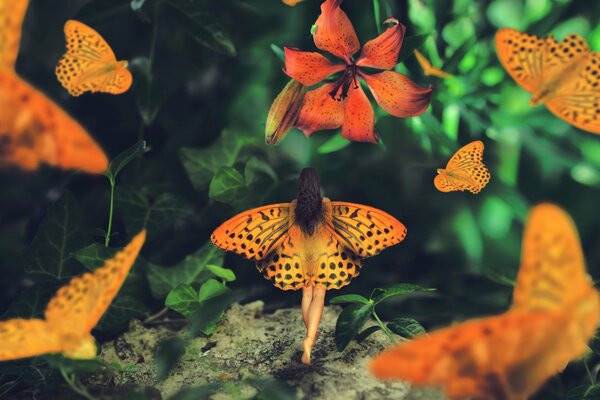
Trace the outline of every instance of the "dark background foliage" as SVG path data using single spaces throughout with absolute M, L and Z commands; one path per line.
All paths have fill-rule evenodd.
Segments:
M 238 279 L 228 284 L 245 302 L 261 298 L 268 310 L 299 305 L 300 294 L 276 290 L 260 277 L 250 263 L 232 254 L 223 259 L 209 244 L 210 232 L 233 214 L 255 206 L 294 199 L 297 173 L 309 164 L 319 170 L 324 195 L 332 199 L 362 203 L 388 211 L 409 227 L 406 241 L 367 261 L 362 275 L 336 294 L 359 293 L 368 296 L 373 288 L 406 281 L 437 289 L 434 294 L 382 305 L 380 313 L 386 320 L 398 316 L 413 316 L 428 329 L 471 317 L 503 311 L 509 304 L 512 283 L 519 265 L 520 240 L 528 207 L 540 201 L 554 201 L 570 212 L 579 229 L 591 276 L 600 277 L 600 227 L 597 216 L 600 199 L 600 139 L 574 128 L 551 115 L 544 107 L 529 108 L 527 94 L 504 72 L 495 55 L 492 37 L 498 27 L 510 26 L 540 35 L 578 33 L 587 39 L 593 49 L 600 50 L 600 3 L 574 0 L 346 1 L 342 4 L 352 20 L 362 44 L 377 34 L 374 6 L 381 10 L 381 20 L 393 15 L 407 26 L 407 35 L 427 34 L 421 52 L 454 77 L 446 80 L 424 76 L 410 51 L 397 69 L 422 85 L 435 84 L 431 109 L 417 118 L 397 119 L 376 108 L 380 145 L 346 144 L 336 132 L 318 132 L 309 141 L 300 132 L 292 131 L 277 147 L 264 144 L 264 125 L 270 104 L 288 80 L 271 45 L 314 49 L 309 29 L 319 13 L 319 1 L 308 0 L 291 9 L 275 0 L 104 0 L 55 2 L 32 0 L 23 29 L 23 40 L 17 66 L 18 73 L 50 96 L 84 125 L 112 158 L 144 138 L 150 151 L 126 166 L 117 178 L 112 246 L 121 246 L 144 226 L 150 231 L 148 241 L 126 286 L 95 334 L 100 341 L 115 337 L 132 318 L 144 318 L 163 309 L 167 293 L 181 282 L 198 289 L 206 264 L 225 266 L 235 271 Z M 0 312 L 27 317 L 41 312 L 49 296 L 71 276 L 93 268 L 106 256 L 103 246 L 108 216 L 110 186 L 107 179 L 44 168 L 30 175 L 12 171 L 0 173 Z M 129 59 L 136 79 L 132 90 L 121 96 L 90 95 L 72 99 L 56 80 L 53 70 L 64 49 L 63 24 L 72 17 L 91 25 L 107 39 L 119 59 Z M 484 140 L 492 181 L 481 194 L 437 192 L 432 182 L 436 172 L 460 146 L 477 139 Z M 548 384 L 540 398 L 563 398 L 570 388 L 590 384 L 582 363 L 575 363 Z M 18 369 L 17 389 L 42 383 Z M 599 360 L 593 355 L 588 360 L 594 382 Z M 5 372 L 1 382 L 15 382 L 12 371 Z

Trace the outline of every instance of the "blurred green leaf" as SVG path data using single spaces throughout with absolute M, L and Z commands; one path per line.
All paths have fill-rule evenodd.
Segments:
M 180 358 L 184 353 L 187 342 L 179 337 L 174 337 L 166 340 L 161 343 L 159 348 L 158 348 L 154 362 L 156 367 L 156 374 L 159 381 L 166 379 L 173 369 L 178 363 Z
M 236 205 L 248 195 L 249 189 L 243 176 L 233 167 L 223 167 L 218 171 L 211 181 L 209 189 L 209 198 L 231 205 Z
M 283 62 L 285 62 L 285 54 L 283 49 L 275 44 L 272 43 L 270 46 L 271 49 L 276 56 Z
M 190 212 L 190 208 L 185 200 L 178 196 L 168 193 L 163 193 L 154 199 L 149 198 L 144 192 L 135 187 L 121 186 L 116 190 L 116 210 L 122 217 L 128 233 L 131 235 L 138 233 L 143 229 L 147 229 L 149 239 L 153 238 L 166 228 L 171 226 Z
M 131 7 L 130 0 L 92 0 L 83 5 L 76 13 L 73 19 L 84 22 L 91 25 L 101 25 L 114 20 L 119 17 L 132 11 Z
M 198 300 L 201 302 L 207 301 L 216 297 L 223 296 L 230 293 L 230 289 L 221 283 L 213 279 L 210 279 L 204 282 L 200 288 L 198 296 Z
M 415 293 L 420 292 L 431 292 L 436 290 L 429 288 L 424 288 L 418 285 L 403 283 L 395 285 L 385 288 L 378 288 L 374 289 L 371 295 L 371 299 L 375 305 L 389 298 L 399 296 L 404 296 Z
M 565 398 L 567 400 L 595 400 L 600 399 L 600 385 L 596 385 L 586 384 L 588 385 L 583 385 L 575 387 L 569 390 Z
M 246 145 L 256 142 L 254 138 L 238 135 L 232 131 L 225 130 L 216 142 L 209 147 L 200 149 L 190 148 L 183 147 L 180 151 L 180 158 L 195 189 L 201 191 L 206 189 L 214 176 L 220 168 L 227 166 L 231 167 L 236 162 L 241 151 Z
M 210 383 L 207 384 L 181 389 L 168 399 L 171 400 L 192 400 L 207 399 L 218 390 L 222 385 L 218 383 Z
M 273 399 L 282 400 L 295 400 L 298 398 L 296 394 L 296 389 L 292 386 L 285 382 L 270 378 L 272 379 L 253 379 L 249 380 L 249 383 L 256 388 L 258 392 L 254 400 L 269 400 Z
M 132 60 L 130 65 L 135 77 L 134 81 L 133 90 L 137 105 L 142 121 L 145 126 L 150 126 L 153 122 L 158 114 L 160 108 L 162 97 L 162 89 L 157 77 L 152 74 L 152 66 L 150 60 L 146 57 L 139 57 Z
M 245 181 L 248 185 L 252 185 L 260 181 L 262 177 L 267 177 L 273 182 L 277 182 L 278 178 L 276 173 L 270 165 L 266 162 L 256 157 L 251 157 L 246 164 L 244 171 L 244 177 Z
M 209 280 L 202 285 L 199 296 L 203 299 L 198 308 L 189 318 L 190 322 L 190 332 L 193 334 L 201 333 L 205 335 L 211 335 L 214 331 L 224 312 L 228 309 L 230 305 L 239 300 L 239 295 L 234 294 L 230 289 L 214 280 Z
M 335 338 L 337 350 L 341 353 L 354 338 L 370 318 L 372 308 L 371 304 L 351 304 L 342 310 L 338 318 L 336 323 Z
M 179 11 L 182 18 L 182 24 L 188 35 L 201 45 L 231 57 L 236 56 L 236 48 L 229 34 L 219 22 L 217 16 L 211 13 L 211 8 L 205 6 L 203 2 L 199 2 L 187 0 L 162 0 L 164 4 L 170 5 Z
M 153 296 L 157 298 L 163 298 L 173 289 L 181 284 L 190 285 L 194 283 L 201 283 L 200 278 L 207 265 L 222 265 L 224 260 L 224 253 L 222 252 L 209 241 L 196 252 L 188 256 L 177 265 L 170 267 L 163 267 L 150 264 L 148 267 L 148 279 Z
M 62 369 L 64 372 L 69 374 L 74 373 L 82 374 L 101 373 L 99 374 L 110 372 L 110 368 L 105 363 L 98 359 L 82 360 L 69 358 L 58 355 L 51 354 L 44 357 L 52 368 L 58 369 Z
M 354 294 L 349 294 L 347 295 L 343 295 L 337 296 L 333 298 L 330 300 L 330 304 L 339 304 L 350 303 L 369 304 L 370 301 L 366 298 L 360 295 Z
M 417 50 L 422 47 L 425 42 L 431 35 L 431 33 L 423 33 L 407 37 L 404 39 L 398 59 L 398 63 L 402 62 L 409 57 L 413 55 L 414 50 Z
M 394 333 L 402 337 L 410 339 L 423 334 L 426 332 L 423 326 L 417 321 L 411 318 L 395 318 L 387 324 L 388 329 Z
M 361 332 L 356 336 L 356 341 L 360 343 L 369 337 L 376 332 L 382 329 L 381 328 L 381 327 L 377 325 L 374 325 L 369 327 Z
M 335 152 L 344 149 L 352 143 L 350 141 L 342 137 L 341 135 L 336 134 L 333 136 L 324 143 L 318 147 L 317 152 L 320 154 L 327 154 Z
M 115 157 L 110 163 L 109 167 L 105 173 L 105 174 L 110 180 L 114 182 L 114 181 L 121 170 L 128 164 L 135 159 L 142 155 L 149 150 L 146 141 L 141 140 Z
M 216 276 L 228 282 L 233 282 L 236 278 L 236 277 L 233 271 L 229 269 L 220 266 L 209 264 L 205 266 L 208 270 Z
M 30 278 L 38 282 L 46 281 L 61 282 L 82 272 L 84 268 L 72 257 L 72 253 L 91 242 L 91 235 L 84 221 L 83 212 L 77 201 L 69 192 L 65 192 L 62 197 L 53 204 L 45 215 L 31 244 L 26 252 L 24 269 Z

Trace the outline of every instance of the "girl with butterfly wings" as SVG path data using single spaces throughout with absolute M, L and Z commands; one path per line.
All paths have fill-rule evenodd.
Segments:
M 211 239 L 216 246 L 226 251 L 232 251 L 256 263 L 257 269 L 277 287 L 283 290 L 303 290 L 302 312 L 307 331 L 303 344 L 302 363 L 309 365 L 312 348 L 317 337 L 317 332 L 323 310 L 326 290 L 340 288 L 348 284 L 362 269 L 364 259 L 376 255 L 384 249 L 403 241 L 407 231 L 403 224 L 385 212 L 371 207 L 351 203 L 332 201 L 321 196 L 318 174 L 314 168 L 305 168 L 300 174 L 298 186 L 298 198 L 289 203 L 280 203 L 256 208 L 237 215 L 225 222 L 213 232 Z

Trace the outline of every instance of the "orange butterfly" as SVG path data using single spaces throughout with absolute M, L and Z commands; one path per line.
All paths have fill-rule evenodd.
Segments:
M 83 128 L 47 97 L 20 78 L 13 70 L 18 51 L 21 32 L 21 27 L 28 3 L 26 0 L 0 0 L 0 168 L 10 166 L 18 166 L 25 170 L 35 170 L 41 162 L 68 169 L 78 169 L 92 173 L 102 173 L 108 168 L 108 162 L 106 155 Z
M 474 141 L 464 146 L 454 154 L 448 163 L 445 169 L 437 169 L 438 174 L 434 180 L 434 184 L 437 189 L 442 192 L 459 191 L 467 190 L 474 194 L 478 193 L 486 186 L 490 179 L 490 173 L 483 163 L 482 159 L 483 155 L 484 145 L 482 141 Z
M 310 350 L 315 339 L 323 307 L 326 289 L 338 289 L 346 285 L 360 273 L 365 258 L 376 255 L 384 249 L 402 241 L 406 235 L 406 228 L 397 219 L 378 209 L 357 204 L 329 200 L 321 197 L 319 179 L 316 170 L 307 167 L 300 174 L 298 188 L 298 198 L 290 203 L 283 203 L 259 207 L 237 215 L 224 223 L 213 232 L 211 239 L 216 246 L 226 251 L 233 251 L 246 258 L 255 262 L 258 270 L 277 287 L 283 290 L 294 290 L 303 289 L 303 314 L 308 333 L 304 343 L 305 353 L 302 361 L 310 364 Z
M 18 55 L 21 32 L 21 27 L 28 5 L 28 0 L 0 0 L 0 69 L 13 69 Z
M 424 75 L 429 76 L 433 76 L 445 79 L 452 77 L 453 76 L 445 72 L 440 69 L 433 67 L 429 61 L 417 50 L 414 50 L 414 54 L 417 60 L 423 71 Z
M 516 82 L 532 95 L 530 102 L 533 106 L 544 103 L 550 111 L 563 120 L 581 129 L 595 133 L 600 133 L 600 53 L 591 51 L 585 40 L 576 34 L 569 35 L 561 42 L 557 42 L 553 36 L 541 38 L 511 29 L 501 29 L 496 34 L 495 39 L 498 56 L 502 64 Z
M 129 89 L 133 80 L 131 72 L 127 69 L 128 61 L 118 61 L 109 45 L 95 30 L 80 22 L 70 19 L 65 25 L 64 30 L 67 43 L 67 51 L 60 60 L 56 68 L 55 72 L 58 79 L 71 95 L 78 96 L 88 91 L 93 93 L 100 92 L 115 94 L 121 94 Z
M 142 231 L 122 250 L 92 273 L 86 273 L 71 280 L 68 285 L 62 287 L 50 301 L 45 311 L 44 319 L 13 319 L 0 322 L 0 361 L 4 361 L 35 356 L 48 353 L 60 353 L 69 358 L 88 359 L 96 357 L 96 344 L 90 332 L 98 322 L 120 289 L 145 240 L 145 231 Z
M 372 361 L 371 370 L 378 378 L 393 378 L 407 380 L 416 385 L 430 385 L 443 386 L 448 396 L 454 399 L 464 398 L 492 400 L 522 400 L 535 393 L 546 380 L 563 368 L 568 362 L 581 356 L 587 351 L 587 343 L 593 336 L 599 323 L 600 309 L 600 296 L 586 273 L 583 254 L 575 226 L 567 214 L 559 207 L 549 204 L 542 204 L 533 208 L 529 215 L 524 233 L 521 264 L 514 291 L 512 307 L 502 315 L 470 321 L 440 330 L 384 352 Z

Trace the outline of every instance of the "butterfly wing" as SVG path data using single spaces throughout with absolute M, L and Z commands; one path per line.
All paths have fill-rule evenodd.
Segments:
M 18 166 L 26 170 L 36 169 L 41 162 L 66 169 L 79 169 L 86 172 L 100 174 L 108 168 L 108 159 L 102 150 L 85 129 L 75 121 L 50 99 L 17 76 L 13 71 L 0 69 L 0 107 L 3 111 L 0 115 L 0 167 Z
M 454 154 L 448 163 L 445 170 L 434 179 L 434 184 L 438 190 L 443 192 L 454 191 L 462 191 L 467 190 L 474 194 L 478 193 L 486 186 L 490 179 L 490 173 L 483 163 L 483 156 L 484 144 L 480 141 L 474 141 L 464 146 Z
M 67 45 L 67 52 L 60 60 L 55 71 L 60 83 L 74 96 L 78 96 L 87 91 L 96 92 L 105 92 L 115 94 L 119 94 L 128 90 L 132 82 L 132 75 L 126 68 L 126 63 L 118 62 L 112 50 L 106 41 L 92 28 L 78 21 L 70 20 L 65 25 L 64 29 Z
M 287 235 L 290 228 L 293 224 L 293 210 L 291 210 L 291 203 L 280 203 L 252 209 L 234 216 L 216 229 L 211 236 L 212 242 L 222 250 L 235 252 L 243 257 L 253 261 L 260 261 L 280 245 Z
M 0 68 L 14 69 L 19 49 L 22 24 L 28 5 L 29 0 L 0 0 Z
M 407 380 L 415 385 L 442 386 L 449 397 L 454 399 L 473 398 L 477 399 L 498 400 L 525 398 L 536 391 L 543 382 L 561 366 L 556 366 L 550 374 L 528 374 L 528 380 L 524 380 L 514 372 L 530 371 L 527 367 L 542 354 L 552 353 L 553 337 L 549 332 L 559 334 L 562 320 L 560 315 L 544 313 L 508 313 L 498 316 L 465 322 L 418 338 L 384 352 L 375 358 L 370 365 L 372 373 L 378 378 Z M 534 364 L 546 364 L 547 359 L 542 357 L 542 361 Z
M 583 130 L 600 134 L 600 54 L 595 52 L 591 52 L 580 65 L 579 70 L 574 72 L 571 79 L 561 85 L 559 90 L 544 103 L 552 113 L 569 123 Z
M 92 273 L 86 273 L 81 276 L 73 278 L 68 285 L 62 287 L 50 301 L 45 312 L 45 317 L 50 325 L 68 326 L 77 333 L 88 334 L 98 322 L 120 289 L 136 259 L 139 252 L 145 240 L 146 232 L 142 231 L 132 239 L 128 245 Z
M 353 203 L 331 201 L 331 217 L 325 220 L 331 232 L 338 240 L 342 246 L 350 250 L 360 258 L 372 257 L 388 247 L 403 241 L 407 233 L 406 227 L 399 221 L 384 211 L 371 207 Z
M 62 350 L 58 337 L 46 321 L 39 319 L 12 319 L 6 321 L 0 322 L 0 361 L 6 361 L 35 356 L 47 353 L 58 352 Z

